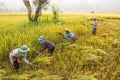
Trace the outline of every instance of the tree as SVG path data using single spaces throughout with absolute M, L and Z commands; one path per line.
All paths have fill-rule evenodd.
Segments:
M 60 10 L 59 9 L 56 5 L 52 5 L 51 9 L 52 7 L 53 16 L 53 20 L 56 22 L 60 21 L 59 20 L 58 16 L 59 18 L 58 14 Z
M 37 21 L 39 16 L 41 16 L 42 11 L 42 7 L 43 9 L 45 5 L 49 3 L 49 0 L 34 0 L 33 3 L 36 7 L 36 9 L 34 17 L 32 17 L 32 12 L 30 2 L 30 0 L 23 0 L 25 6 L 26 6 L 28 13 L 28 20 L 31 21 Z
M 37 9 L 39 1 L 40 0 L 33 0 L 33 3 Z

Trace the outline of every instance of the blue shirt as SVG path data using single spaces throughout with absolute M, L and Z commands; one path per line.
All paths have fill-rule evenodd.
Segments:
M 70 33 L 67 34 L 63 37 L 67 39 L 68 38 L 75 38 L 75 34 L 74 34 L 70 32 Z

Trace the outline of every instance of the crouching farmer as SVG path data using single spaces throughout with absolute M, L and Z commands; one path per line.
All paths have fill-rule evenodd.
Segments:
M 27 64 L 31 64 L 26 58 L 26 52 L 27 52 L 31 49 L 29 48 L 25 45 L 23 45 L 19 48 L 17 48 L 11 51 L 9 56 L 10 58 L 11 63 L 14 67 L 17 72 L 19 68 L 19 57 L 21 57 L 23 61 Z
M 68 30 L 70 29 L 65 29 L 66 33 L 67 34 L 63 37 L 66 39 L 70 38 L 68 39 L 70 39 L 70 43 L 72 44 L 76 42 L 76 38 L 75 34 L 72 33 Z
M 43 36 L 40 36 L 38 40 L 39 40 L 41 45 L 41 49 L 40 52 L 44 53 L 42 52 L 46 49 L 48 49 L 48 50 L 50 57 L 55 49 L 55 44 L 50 41 L 46 40 L 45 39 Z

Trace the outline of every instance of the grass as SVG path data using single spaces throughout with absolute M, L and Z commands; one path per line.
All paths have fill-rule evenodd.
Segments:
M 64 22 L 64 24 L 63 25 L 55 24 L 53 23 L 52 16 L 51 14 L 45 14 L 41 17 L 37 23 L 35 22 L 28 22 L 27 19 L 27 15 L 25 14 L 0 14 L 0 62 L 0 69 L 4 70 L 6 75 L 3 75 L 1 71 L 0 74 L 0 78 L 2 74 L 2 80 L 17 79 L 29 79 L 36 80 L 45 79 L 50 80 L 48 79 L 58 80 L 63 80 L 61 79 L 69 80 L 67 79 L 74 80 L 105 80 L 103 79 L 110 80 L 114 80 L 119 78 L 119 73 L 120 55 L 119 50 L 120 46 L 119 42 L 120 40 L 120 36 L 119 38 L 120 31 L 115 31 L 115 28 L 120 28 L 119 14 L 105 13 L 97 13 L 93 14 L 87 13 L 81 13 L 77 14 L 73 13 L 72 14 L 68 13 L 64 14 L 65 13 L 61 13 L 59 16 L 60 20 Z M 12 68 L 13 67 L 8 66 L 10 65 L 9 58 L 9 53 L 14 49 L 21 46 L 21 45 L 25 44 L 29 46 L 31 50 L 30 51 L 27 55 L 28 60 L 30 60 L 30 62 L 33 62 L 32 66 L 27 65 L 21 61 L 20 64 L 20 69 L 19 73 L 14 72 Z M 45 38 L 55 43 L 56 45 L 56 49 L 52 57 L 47 57 L 48 54 L 47 49 L 42 55 L 38 56 L 39 55 L 38 50 L 39 52 L 40 47 L 36 46 L 39 44 L 38 38 L 42 35 L 46 37 Z M 69 44 L 67 39 L 64 40 L 58 33 L 59 32 L 63 32 L 61 33 L 65 34 L 64 28 L 69 28 L 71 32 L 75 33 L 77 37 L 77 40 L 76 44 L 70 45 Z M 99 21 L 99 23 L 96 36 L 91 34 L 92 30 L 92 23 L 93 22 L 88 19 L 92 16 L 96 16 Z M 116 40 L 116 38 L 118 43 L 114 46 L 112 45 Z M 113 19 L 107 19 L 109 18 L 115 18 Z

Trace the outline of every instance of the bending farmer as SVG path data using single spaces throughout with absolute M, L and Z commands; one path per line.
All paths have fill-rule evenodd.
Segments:
M 72 33 L 68 30 L 70 29 L 65 29 L 66 33 L 67 34 L 63 37 L 66 39 L 69 38 L 70 40 L 71 45 L 72 44 L 76 42 L 76 38 L 75 34 Z
M 18 48 L 11 51 L 9 56 L 10 58 L 11 64 L 13 64 L 15 69 L 16 69 L 16 72 L 19 68 L 19 60 L 18 62 L 19 59 L 17 58 L 21 57 L 23 61 L 27 64 L 31 64 L 26 58 L 26 52 L 27 52 L 31 49 L 29 48 L 25 45 L 22 45 L 21 48 Z
M 38 40 L 39 40 L 41 45 L 41 49 L 40 52 L 42 52 L 46 49 L 48 49 L 48 51 L 50 55 L 50 57 L 55 49 L 55 44 L 50 41 L 46 40 L 45 39 L 43 36 L 40 36 Z

